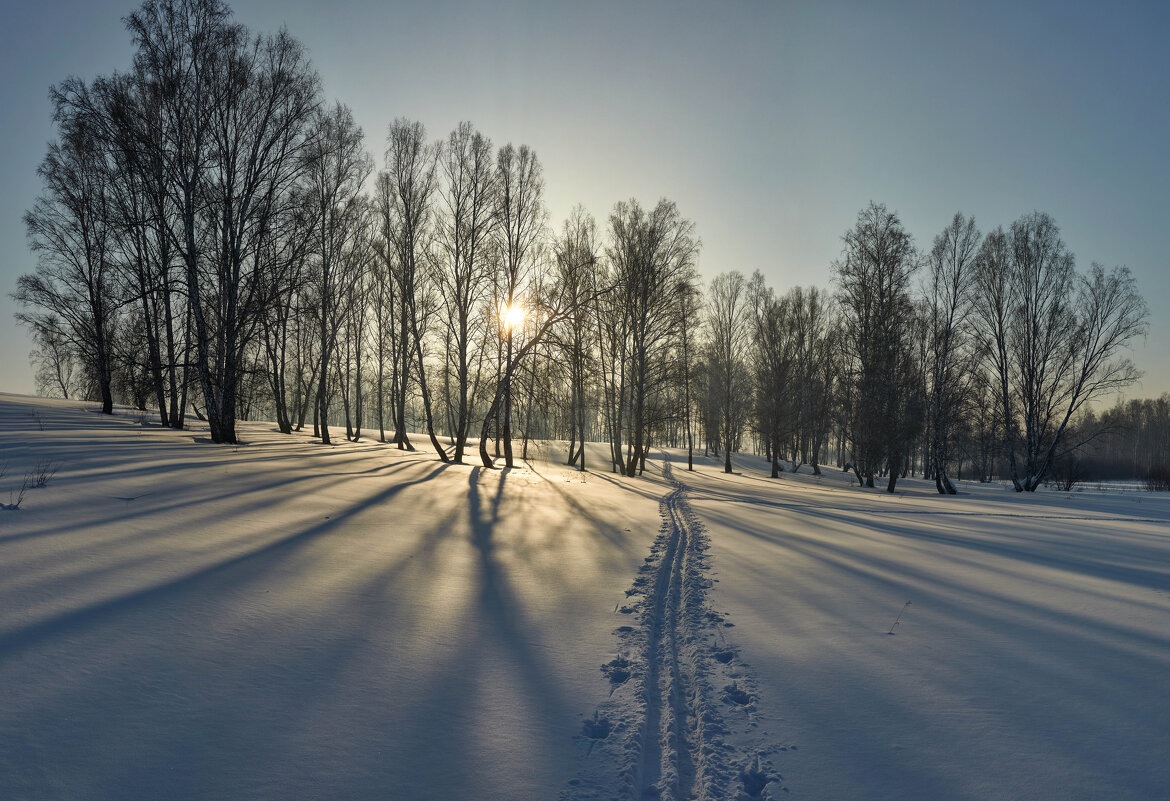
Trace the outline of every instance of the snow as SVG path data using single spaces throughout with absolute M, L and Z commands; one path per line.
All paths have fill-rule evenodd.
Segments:
M 898 494 L 859 489 L 841 472 L 768 478 L 764 459 L 740 455 L 730 476 L 716 459 L 698 459 L 694 473 L 676 451 L 666 476 L 657 450 L 643 479 L 605 473 L 603 446 L 589 446 L 590 472 L 563 467 L 564 444 L 531 443 L 530 460 L 509 471 L 441 464 L 426 450 L 408 454 L 369 440 L 329 447 L 255 423 L 242 426 L 246 446 L 212 446 L 204 429 L 170 432 L 127 410 L 107 419 L 85 404 L 0 395 L 0 502 L 41 462 L 61 465 L 47 487 L 28 490 L 19 510 L 0 510 L 0 783 L 5 798 L 452 798 L 1141 799 L 1170 797 L 1170 495 L 1163 493 L 1016 493 L 962 481 L 959 497 L 940 498 L 925 481 L 900 481 Z
M 196 443 L 206 431 L 176 432 L 78 410 L 77 405 L 0 397 L 0 462 L 10 462 L 0 493 L 42 457 L 63 463 L 50 485 L 29 492 L 19 512 L 0 511 L 0 782 L 4 798 L 549 798 L 577 770 L 577 740 L 584 717 L 608 691 L 599 667 L 613 649 L 614 606 L 644 558 L 658 526 L 657 500 L 621 488 L 638 480 L 609 478 L 571 484 L 556 471 L 494 471 L 439 464 L 432 453 L 406 454 L 372 442 L 325 447 L 249 424 L 241 448 Z
M 850 487 L 841 473 L 791 475 L 770 481 L 762 458 L 735 458 L 736 475 L 723 475 L 709 459 L 687 476 L 694 508 L 707 527 L 715 550 L 717 606 L 730 610 L 742 655 L 756 674 L 761 715 L 786 751 L 774 759 L 791 797 L 826 799 L 1146 799 L 1170 797 L 1170 693 L 1170 497 L 1163 493 L 1096 495 L 1045 493 L 1019 495 L 1001 487 L 962 483 L 959 498 L 938 496 L 927 481 L 900 481 L 896 495 Z M 887 632 L 907 601 L 912 601 L 892 635 Z

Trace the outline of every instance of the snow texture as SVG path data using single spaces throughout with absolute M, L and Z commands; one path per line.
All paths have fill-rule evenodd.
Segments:
M 660 503 L 661 529 L 627 596 L 636 600 L 617 609 L 637 623 L 618 627 L 619 655 L 601 668 L 614 686 L 613 694 L 586 723 L 582 734 L 588 739 L 607 741 L 599 747 L 589 746 L 590 765 L 575 780 L 562 799 L 632 798 L 672 801 L 767 797 L 770 763 L 751 748 L 755 692 L 723 633 L 723 618 L 711 609 L 706 593 L 710 586 L 707 538 L 686 499 L 686 486 L 675 479 L 669 457 L 663 464 L 663 476 L 671 487 Z M 616 778 L 612 766 L 620 766 Z
M 575 734 L 609 684 L 597 667 L 612 646 L 612 609 L 655 538 L 661 487 L 634 479 L 577 475 L 552 466 L 493 471 L 439 463 L 432 452 L 405 453 L 368 440 L 329 447 L 258 424 L 243 425 L 241 447 L 208 444 L 205 427 L 176 433 L 122 409 L 112 420 L 83 405 L 0 396 L 0 463 L 9 462 L 0 497 L 42 458 L 62 464 L 48 487 L 29 491 L 19 511 L 0 511 L 0 797 L 7 799 L 553 799 L 577 770 Z
M 711 592 L 715 608 L 732 610 L 737 643 L 756 680 L 759 727 L 768 731 L 786 797 L 804 799 L 1021 799 L 1074 801 L 1170 798 L 1170 493 L 1016 493 L 1003 486 L 957 481 L 960 496 L 939 497 L 931 481 L 899 480 L 899 493 L 860 489 L 849 475 L 826 468 L 822 477 L 787 472 L 774 481 L 763 458 L 736 455 L 733 475 L 724 475 L 715 460 L 701 460 L 687 477 L 691 506 L 709 531 L 720 581 Z
M 0 509 L 0 796 L 6 799 L 296 798 L 413 799 L 1139 799 L 1170 798 L 1170 494 L 1126 492 L 1016 494 L 1000 486 L 958 482 L 959 497 L 939 497 L 928 482 L 904 480 L 895 495 L 858 488 L 845 473 L 768 475 L 764 459 L 737 454 L 731 476 L 716 459 L 698 458 L 691 473 L 678 453 L 656 451 L 643 478 L 605 473 L 604 446 L 589 445 L 590 472 L 564 467 L 564 443 L 530 443 L 530 460 L 510 471 L 441 464 L 425 449 L 411 454 L 368 440 L 329 447 L 258 424 L 243 425 L 244 446 L 212 445 L 203 428 L 172 432 L 127 409 L 109 419 L 87 405 L 0 395 L 0 503 L 41 465 L 60 466 L 46 486 L 27 490 L 19 509 Z

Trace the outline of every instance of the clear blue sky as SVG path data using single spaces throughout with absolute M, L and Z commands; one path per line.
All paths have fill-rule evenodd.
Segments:
M 350 105 L 366 132 L 369 149 L 380 159 L 387 125 L 397 115 L 421 120 L 436 139 L 467 118 L 498 143 L 528 142 L 543 162 L 554 226 L 580 201 L 603 222 L 615 201 L 633 196 L 648 204 L 666 195 L 696 222 L 703 244 L 700 268 L 707 278 L 726 270 L 763 271 L 779 291 L 799 283 L 827 286 L 842 233 L 871 198 L 897 211 L 918 242 L 925 246 L 957 210 L 974 215 L 983 231 L 1038 208 L 1053 215 L 1083 269 L 1093 261 L 1131 267 L 1151 307 L 1151 333 L 1133 354 L 1146 379 L 1127 394 L 1142 397 L 1170 390 L 1170 67 L 1170 7 L 1162 3 L 768 3 L 410 3 L 243 0 L 232 4 L 241 22 L 270 31 L 283 23 L 309 47 L 328 94 Z M 35 171 L 51 135 L 47 87 L 71 74 L 89 77 L 128 66 L 131 50 L 120 19 L 135 7 L 131 0 L 45 1 L 6 9 L 0 52 L 0 391 L 32 392 L 28 337 L 12 321 L 15 277 L 34 268 L 20 217 L 39 191 Z

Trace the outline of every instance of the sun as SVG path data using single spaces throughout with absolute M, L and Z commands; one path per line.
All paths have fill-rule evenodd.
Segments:
M 512 329 L 519 327 L 524 323 L 526 316 L 526 310 L 522 304 L 518 301 L 514 301 L 511 305 L 504 308 L 501 315 L 505 328 Z

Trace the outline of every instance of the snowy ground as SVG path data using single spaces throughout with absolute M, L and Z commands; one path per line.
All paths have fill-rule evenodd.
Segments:
M 694 474 L 674 471 L 691 486 L 691 504 L 710 531 L 718 577 L 714 601 L 737 625 L 733 634 L 757 678 L 760 714 L 785 750 L 774 760 L 793 799 L 1170 799 L 1170 496 L 1164 493 L 1018 495 L 1001 487 L 963 483 L 960 498 L 941 498 L 926 481 L 900 481 L 897 495 L 851 487 L 839 472 L 768 479 L 764 460 L 737 456 L 733 476 L 705 460 Z
M 325 447 L 248 424 L 242 448 L 199 443 L 205 432 L 174 432 L 76 410 L 76 405 L 0 397 L 0 462 L 9 462 L 0 497 L 42 458 L 62 464 L 49 486 L 28 492 L 20 512 L 0 511 L 0 792 L 4 798 L 541 799 L 553 797 L 577 769 L 580 727 L 610 687 L 599 668 L 614 652 L 615 605 L 644 559 L 657 530 L 659 488 L 640 481 L 588 476 L 587 484 L 561 469 L 496 471 L 438 464 L 433 454 L 407 454 L 373 443 Z
M 1141 799 L 1170 797 L 1170 496 L 1146 493 L 1017 496 L 1000 488 L 964 484 L 959 498 L 939 498 L 922 482 L 904 482 L 896 496 L 850 488 L 843 473 L 767 479 L 763 460 L 739 456 L 729 477 L 710 459 L 688 473 L 676 453 L 665 477 L 660 453 L 640 480 L 561 468 L 556 447 L 533 446 L 531 462 L 509 472 L 440 464 L 425 450 L 410 455 L 373 442 L 326 447 L 249 423 L 243 447 L 210 445 L 204 431 L 172 432 L 123 416 L 105 419 L 80 404 L 0 396 L 0 502 L 41 461 L 61 464 L 48 487 L 29 490 L 19 511 L 0 510 L 0 786 L 3 798 L 596 799 L 620 797 L 858 799 Z

